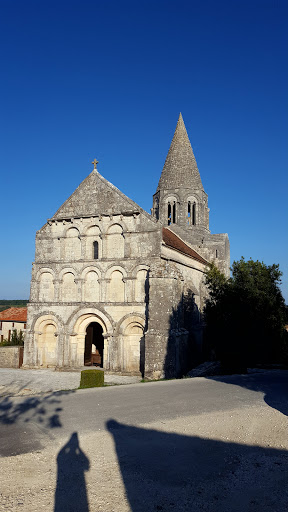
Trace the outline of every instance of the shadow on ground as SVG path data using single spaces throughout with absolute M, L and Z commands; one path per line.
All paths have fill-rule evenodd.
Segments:
M 259 372 L 241 375 L 217 376 L 206 377 L 207 379 L 242 387 L 253 391 L 260 392 L 264 394 L 263 398 L 266 404 L 287 416 L 288 416 L 288 370 L 279 371 L 268 370 L 261 373 Z
M 79 443 L 77 432 L 74 432 L 71 436 L 69 440 L 60 451 L 57 457 L 57 483 L 55 495 L 55 503 L 54 512 L 74 511 L 77 512 L 89 512 L 88 498 L 87 495 L 85 477 L 85 472 L 89 470 L 90 466 L 89 460 L 81 449 Z
M 61 406 L 61 396 L 75 392 L 72 390 L 67 391 L 58 391 L 43 395 L 33 396 L 19 399 L 6 396 L 0 399 L 0 456 L 9 456 L 34 451 L 42 447 L 39 434 L 39 426 L 43 431 L 62 427 L 61 418 L 62 407 Z
M 283 512 L 287 510 L 288 496 L 287 482 L 288 470 L 288 451 L 271 449 L 212 440 L 140 428 L 119 423 L 111 419 L 107 423 L 107 428 L 114 440 L 120 468 L 127 495 L 132 512 L 179 512 L 183 511 L 196 512 L 200 511 L 211 512 L 267 512 L 273 510 Z
M 75 392 L 72 390 L 67 391 L 60 391 L 54 392 L 41 396 L 32 396 L 20 401 L 7 396 L 0 399 L 0 423 L 8 425 L 16 423 L 20 418 L 27 423 L 33 419 L 37 421 L 47 428 L 54 428 L 62 426 L 59 413 L 63 410 L 59 406 L 61 402 L 60 396 Z

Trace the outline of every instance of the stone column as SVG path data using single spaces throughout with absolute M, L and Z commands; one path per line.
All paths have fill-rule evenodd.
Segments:
M 127 233 L 122 233 L 122 234 L 124 241 L 124 258 L 129 258 L 130 256 L 130 235 L 126 232 Z
M 109 295 L 108 291 L 110 280 L 109 278 L 101 278 L 100 281 L 101 285 L 100 286 L 100 301 L 103 302 L 109 302 Z
M 81 278 L 75 278 L 74 281 L 77 287 L 77 295 L 76 302 L 78 302 L 82 300 L 82 285 L 83 279 Z
M 71 344 L 71 361 L 73 365 L 73 367 L 78 368 L 83 368 L 84 364 L 85 341 L 85 333 L 79 333 L 75 338 L 75 344 L 74 341 Z
M 125 302 L 134 302 L 135 300 L 135 294 L 133 288 L 133 281 L 136 279 L 129 277 L 127 277 L 123 279 L 123 280 L 125 284 Z
M 81 236 L 79 237 L 80 239 L 80 249 L 81 247 L 80 252 L 81 252 L 80 257 L 81 260 L 85 259 L 86 245 L 86 238 Z
M 54 302 L 58 302 L 59 300 L 59 281 L 58 279 L 54 279 L 53 281 L 54 289 Z
M 112 333 L 105 333 L 107 334 L 103 334 L 104 341 L 103 362 L 103 369 L 106 370 L 113 370 L 113 364 L 112 357 L 114 341 L 114 337 L 113 337 Z

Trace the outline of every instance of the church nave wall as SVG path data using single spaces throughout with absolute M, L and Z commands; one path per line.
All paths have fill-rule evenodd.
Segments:
M 122 303 L 145 302 L 148 291 L 148 265 L 138 264 L 132 260 L 125 261 L 121 260 L 122 265 L 118 265 L 112 264 L 108 261 L 104 262 L 98 262 L 97 265 L 86 265 L 79 262 L 69 266 L 54 264 L 50 267 L 34 264 L 33 275 L 31 283 L 31 288 L 30 301 L 34 303 L 39 301 L 41 303 L 79 303 L 83 302 L 106 303 Z

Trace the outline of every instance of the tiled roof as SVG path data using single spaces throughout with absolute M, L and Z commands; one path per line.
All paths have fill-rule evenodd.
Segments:
M 163 227 L 162 230 L 162 237 L 165 244 L 170 247 L 182 253 L 191 257 L 197 261 L 207 265 L 208 263 L 205 259 L 201 257 L 198 253 L 189 246 L 174 233 L 167 228 Z
M 5 310 L 1 312 L 0 313 L 0 320 L 3 321 L 25 322 L 27 321 L 27 309 L 28 308 L 24 307 L 19 308 L 13 307 L 10 308 Z

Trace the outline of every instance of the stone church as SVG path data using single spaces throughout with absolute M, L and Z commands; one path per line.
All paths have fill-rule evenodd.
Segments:
M 150 215 L 109 182 L 98 171 L 95 159 L 93 171 L 36 234 L 36 253 L 33 265 L 24 354 L 24 367 L 33 368 L 54 367 L 58 369 L 81 368 L 86 365 L 102 366 L 106 371 L 140 375 L 150 378 L 183 376 L 201 356 L 202 323 L 201 314 L 205 297 L 204 271 L 212 260 L 228 276 L 230 261 L 228 234 L 210 234 L 208 199 L 203 187 L 197 165 L 181 114 L 174 135 L 153 200 L 153 206 Z

